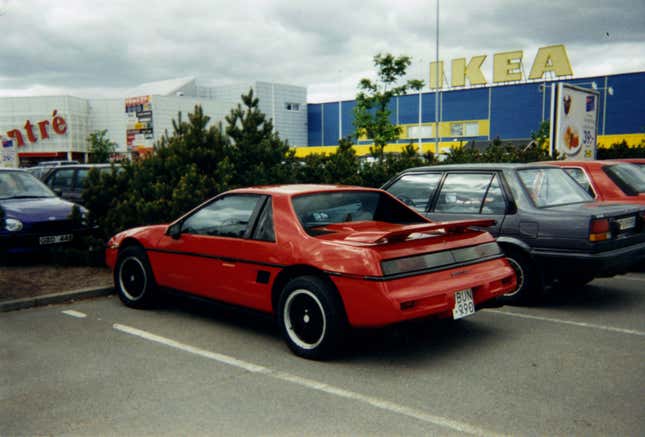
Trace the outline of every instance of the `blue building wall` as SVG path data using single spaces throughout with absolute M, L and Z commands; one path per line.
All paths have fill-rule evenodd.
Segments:
M 475 88 L 467 90 L 459 90 L 442 93 L 442 120 L 445 121 L 488 119 L 488 100 L 489 88 Z M 428 121 L 434 121 L 434 109 L 431 117 Z
M 536 83 L 518 85 L 491 87 L 491 109 L 490 128 L 491 138 L 498 137 L 502 139 L 518 139 L 530 137 L 530 133 L 537 130 L 542 120 L 542 104 L 545 104 L 544 112 L 549 119 L 549 110 L 550 94 L 545 95 L 544 99 L 540 84 Z
M 551 85 L 560 82 L 556 81 L 536 82 L 443 91 L 441 95 L 441 108 L 440 117 L 441 121 L 490 120 L 490 138 L 513 139 L 527 139 L 539 126 L 543 119 L 548 120 L 550 116 Z M 591 83 L 595 82 L 600 91 L 598 130 L 598 135 L 635 134 L 645 134 L 645 72 L 631 73 L 566 80 L 562 82 L 591 88 Z M 334 145 L 338 143 L 340 123 L 342 127 L 342 137 L 354 135 L 353 116 L 355 101 L 345 101 L 340 103 L 336 102 L 308 104 L 308 146 Z M 399 124 L 415 124 L 419 122 L 419 94 L 411 94 L 393 99 L 390 105 L 392 122 Z M 435 92 L 421 94 L 423 124 L 435 122 Z M 607 93 L 605 109 L 605 85 L 613 88 L 613 96 Z M 339 109 L 341 113 L 341 119 L 339 123 Z

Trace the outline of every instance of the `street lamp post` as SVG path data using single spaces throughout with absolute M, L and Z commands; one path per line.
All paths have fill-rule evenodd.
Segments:
M 419 155 L 423 155 L 422 146 L 422 88 L 419 88 L 418 93 L 418 146 L 419 150 L 418 151 Z M 420 59 L 421 67 L 423 74 L 424 66 L 423 59 Z
M 609 77 L 605 76 L 603 91 L 603 114 L 602 131 L 602 135 L 605 135 L 606 116 L 607 98 L 607 94 L 608 94 L 613 97 L 614 91 L 613 87 L 609 86 L 608 85 L 608 78 Z
M 436 85 L 437 87 L 435 93 L 435 152 L 438 156 L 439 152 L 439 99 L 441 86 L 443 85 L 443 82 L 440 78 L 439 51 L 439 0 L 436 0 L 436 34 L 435 59 Z

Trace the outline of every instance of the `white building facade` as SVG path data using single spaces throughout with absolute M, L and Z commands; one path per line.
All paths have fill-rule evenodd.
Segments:
M 165 132 L 172 135 L 173 129 L 172 123 L 181 111 L 184 121 L 188 113 L 193 112 L 196 105 L 201 105 L 205 114 L 211 118 L 211 123 L 225 123 L 225 118 L 233 107 L 241 103 L 241 95 L 247 93 L 252 87 L 255 96 L 259 98 L 259 107 L 274 124 L 274 129 L 293 146 L 307 146 L 307 119 L 306 88 L 288 85 L 259 82 L 221 86 L 202 86 L 192 77 L 144 84 L 130 91 L 122 98 L 82 98 L 69 96 L 0 97 L 0 143 L 2 147 L 4 166 L 28 166 L 49 160 L 73 159 L 84 162 L 88 159 L 88 135 L 106 129 L 108 138 L 116 144 L 116 152 L 123 156 L 150 151 Z

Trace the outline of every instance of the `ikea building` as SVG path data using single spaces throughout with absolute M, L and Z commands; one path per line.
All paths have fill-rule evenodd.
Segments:
M 421 144 L 424 151 L 439 153 L 464 142 L 485 142 L 498 138 L 518 144 L 526 144 L 530 139 L 531 133 L 538 130 L 542 121 L 550 120 L 551 85 L 561 82 L 597 90 L 599 94 L 598 127 L 598 145 L 602 147 L 625 140 L 630 146 L 645 141 L 645 72 L 630 73 L 580 78 L 572 78 L 454 89 L 394 97 L 390 103 L 391 121 L 402 127 L 402 133 L 397 145 L 388 146 L 386 150 L 398 150 L 403 143 Z M 308 146 L 322 153 L 338 143 L 338 139 L 354 134 L 353 113 L 356 103 L 353 100 L 308 104 Z M 369 141 L 358 140 L 360 153 L 369 153 Z M 439 98 L 439 113 L 436 112 L 436 102 Z M 299 150 L 300 154 L 307 152 Z
M 240 96 L 252 88 L 259 101 L 259 109 L 273 120 L 276 131 L 295 148 L 297 155 L 332 152 L 340 139 L 354 135 L 353 115 L 356 102 L 352 100 L 308 103 L 306 87 L 257 81 L 227 86 L 210 86 L 199 83 L 192 77 L 142 84 L 121 98 L 104 99 L 63 96 L 0 97 L 0 142 L 2 146 L 2 166 L 30 166 L 45 160 L 76 159 L 84 162 L 88 157 L 88 135 L 99 130 L 106 130 L 109 139 L 116 144 L 116 152 L 124 156 L 149 152 L 165 133 L 172 133 L 172 123 L 180 113 L 187 114 L 200 104 L 213 123 L 223 123 L 230 110 L 241 102 Z M 564 83 L 596 90 L 598 96 L 597 143 L 601 146 L 624 141 L 633 146 L 645 140 L 645 71 L 580 78 L 574 77 L 564 45 L 539 48 L 529 74 L 525 74 L 521 50 L 493 55 L 492 83 L 488 82 L 483 70 L 486 55 L 451 60 L 451 78 L 444 73 L 443 61 L 430 64 L 428 91 L 395 97 L 390 101 L 391 122 L 402 127 L 401 137 L 385 151 L 397 151 L 410 142 L 420 145 L 422 150 L 443 153 L 452 147 L 472 142 L 483 145 L 496 138 L 519 145 L 528 143 L 530 137 L 551 114 L 551 93 L 555 84 Z M 359 155 L 369 154 L 370 141 L 359 137 L 356 148 Z

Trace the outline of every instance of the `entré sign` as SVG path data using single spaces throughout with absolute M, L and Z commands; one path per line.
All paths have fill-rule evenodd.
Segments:
M 553 73 L 556 77 L 571 76 L 573 73 L 564 44 L 539 48 L 527 79 L 534 80 L 540 80 L 549 72 Z M 466 86 L 466 80 L 471 85 L 486 85 L 488 82 L 481 69 L 483 64 L 487 57 L 486 55 L 473 56 L 467 63 L 465 58 L 452 59 L 451 64 L 451 70 L 450 87 L 461 87 Z M 524 79 L 522 70 L 523 50 L 512 51 L 493 54 L 493 83 L 516 82 Z M 437 89 L 437 62 L 430 62 L 430 89 Z M 443 61 L 438 61 L 441 89 L 446 81 Z
M 50 133 L 61 135 L 65 135 L 68 127 L 66 120 L 60 115 L 58 115 L 58 110 L 53 110 L 51 121 L 47 119 L 38 122 L 34 124 L 28 119 L 23 126 L 25 135 L 21 129 L 13 129 L 6 132 L 7 136 L 14 140 L 14 141 L 18 148 L 26 145 L 25 139 L 31 143 L 35 143 L 40 139 L 46 139 L 50 137 Z

